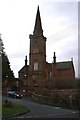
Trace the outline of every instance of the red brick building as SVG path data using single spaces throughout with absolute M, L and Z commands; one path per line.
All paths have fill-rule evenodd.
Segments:
M 39 8 L 38 6 L 36 17 L 35 24 L 34 28 L 33 35 L 30 34 L 29 36 L 30 40 L 30 44 L 29 59 L 29 65 L 27 65 L 27 57 L 25 61 L 26 61 L 24 67 L 18 72 L 19 76 L 19 79 L 23 81 L 24 85 L 28 85 L 30 88 L 34 88 L 36 86 L 41 87 L 45 81 L 46 84 L 47 80 L 52 80 L 59 78 L 75 78 L 75 72 L 73 63 L 72 59 L 71 61 L 57 62 L 56 61 L 56 56 L 54 51 L 53 62 L 54 63 L 48 63 L 46 60 L 46 37 L 44 37 L 43 32 L 41 20 Z

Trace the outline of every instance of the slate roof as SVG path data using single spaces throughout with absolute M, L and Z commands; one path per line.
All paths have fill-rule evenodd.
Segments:
M 71 69 L 72 66 L 74 70 L 73 61 L 65 61 L 63 62 L 58 62 L 56 63 L 58 71 L 59 69 L 62 70 L 67 69 Z M 23 72 L 27 71 L 27 73 L 29 69 L 29 65 L 26 66 L 28 67 L 24 66 L 19 70 L 19 72 Z M 45 62 L 48 64 L 46 64 L 48 68 L 48 65 L 52 65 L 52 63 Z
M 73 61 L 64 61 L 62 62 L 58 62 L 57 61 L 56 66 L 58 70 L 60 69 L 61 70 L 67 69 L 71 69 L 73 66 L 73 70 L 74 68 Z M 50 63 L 46 62 L 47 64 L 46 63 L 47 67 L 49 66 L 53 66 L 51 65 L 55 63 Z
M 57 62 L 57 69 L 69 69 L 73 66 L 73 62 L 71 61 L 67 61 L 65 62 Z
M 19 72 L 23 72 L 28 71 L 29 67 L 28 64 L 27 66 L 23 66 L 19 71 Z

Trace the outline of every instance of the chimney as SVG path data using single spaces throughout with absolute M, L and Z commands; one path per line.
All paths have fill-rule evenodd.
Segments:
M 55 64 L 56 62 L 56 56 L 54 51 L 53 63 Z
M 27 66 L 27 56 L 25 56 L 25 66 Z

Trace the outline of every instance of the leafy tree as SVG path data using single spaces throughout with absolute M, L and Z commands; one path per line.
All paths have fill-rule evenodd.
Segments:
M 13 83 L 11 90 L 16 91 L 18 90 L 17 86 L 14 84 Z
M 2 57 L 2 81 L 7 80 L 5 79 L 9 80 L 14 79 L 14 75 L 13 72 L 10 67 L 10 63 L 8 57 L 4 51 L 4 45 L 1 38 L 0 39 L 0 54 Z
M 78 85 L 77 84 L 77 80 L 76 79 L 68 78 L 57 78 L 59 79 L 50 80 L 52 81 L 47 81 L 43 83 L 44 88 L 49 89 L 77 89 Z
M 58 78 L 60 79 L 56 79 L 55 84 L 55 88 L 60 89 L 74 89 L 75 87 L 76 82 L 75 79 L 70 79 L 72 78 L 68 79 L 70 78 Z

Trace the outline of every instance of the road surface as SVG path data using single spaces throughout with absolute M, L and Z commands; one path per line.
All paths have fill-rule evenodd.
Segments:
M 78 111 L 72 110 L 64 109 L 57 107 L 47 105 L 38 103 L 34 101 L 29 98 L 25 98 L 27 97 L 20 99 L 19 99 L 6 98 L 8 99 L 14 102 L 18 102 L 28 107 L 29 109 L 30 107 L 30 111 L 28 113 L 17 116 L 17 118 L 78 118 L 79 117 L 78 114 L 79 116 Z M 3 99 L 7 99 L 5 98 L 7 97 L 3 97 Z

